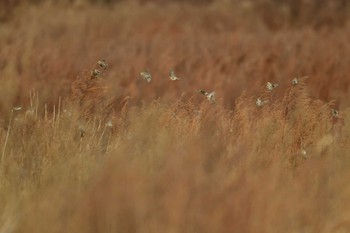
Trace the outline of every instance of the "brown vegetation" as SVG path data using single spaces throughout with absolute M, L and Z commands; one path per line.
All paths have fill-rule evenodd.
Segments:
M 350 80 L 348 3 L 340 0 L 318 5 L 316 1 L 272 1 L 190 1 L 195 4 L 149 1 L 139 1 L 91 5 L 82 0 L 68 6 L 68 2 L 54 6 L 47 1 L 34 5 L 28 1 L 3 2 L 9 15 L 0 15 L 3 20 L 0 30 L 0 121 L 1 162 L 0 167 L 0 232 L 270 232 L 346 232 L 350 230 L 350 207 L 348 203 L 350 170 L 349 86 Z M 208 101 L 198 90 L 215 91 L 215 101 Z M 148 83 L 140 77 L 140 71 L 150 69 L 152 81 Z M 180 80 L 172 81 L 168 76 L 169 69 L 174 69 Z M 109 65 L 106 70 L 95 63 L 103 57 Z M 266 88 L 266 82 L 278 83 L 277 87 Z M 313 12 L 314 18 L 310 19 L 309 12 Z

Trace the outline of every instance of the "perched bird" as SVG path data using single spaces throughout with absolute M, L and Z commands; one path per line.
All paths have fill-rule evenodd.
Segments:
M 97 64 L 101 67 L 99 68 L 107 69 L 108 67 L 108 65 L 104 59 L 102 59 L 97 62 Z
M 267 82 L 266 87 L 268 90 L 268 91 L 272 91 L 273 90 L 277 87 L 278 87 L 278 84 L 269 82 Z
M 149 71 L 147 69 L 144 71 L 140 72 L 140 76 L 149 83 L 151 82 L 152 77 Z
M 92 78 L 96 78 L 100 76 L 101 75 L 101 71 L 97 69 L 93 69 L 95 70 L 91 71 L 91 74 Z
M 173 81 L 180 80 L 175 74 L 174 70 L 172 68 L 169 72 L 169 78 Z
M 299 83 L 298 79 L 296 78 L 295 77 L 292 81 L 292 85 L 295 86 Z

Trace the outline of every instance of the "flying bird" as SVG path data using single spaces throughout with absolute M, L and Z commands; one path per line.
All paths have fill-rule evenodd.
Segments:
M 140 76 L 149 83 L 151 82 L 152 78 L 152 77 L 149 71 L 147 69 L 144 71 L 140 72 Z
M 93 69 L 95 70 L 91 71 L 91 74 L 92 78 L 96 78 L 100 76 L 101 75 L 101 71 L 97 69 Z
M 99 68 L 107 69 L 108 67 L 108 65 L 104 59 L 102 59 L 97 62 L 97 64 L 101 67 Z
M 208 94 L 207 93 L 206 98 L 207 98 L 209 102 L 214 103 L 216 102 L 215 95 L 217 94 L 214 92 L 212 92 Z
M 267 101 L 269 100 L 262 100 L 259 98 L 257 98 L 255 104 L 256 102 L 256 106 L 259 107 L 261 107 L 269 102 Z
M 273 90 L 277 87 L 278 87 L 278 84 L 269 82 L 267 82 L 266 87 L 268 90 L 268 91 L 272 91 Z
M 338 118 L 339 116 L 339 111 L 335 110 L 337 109 L 332 109 L 332 114 L 334 118 Z
M 206 96 L 208 94 L 209 94 L 207 91 L 203 90 L 199 90 L 199 93 Z
M 299 83 L 298 79 L 296 78 L 295 77 L 292 81 L 292 85 L 295 86 Z
M 199 90 L 199 93 L 205 96 L 209 102 L 214 103 L 216 102 L 215 95 L 217 94 L 214 92 L 210 92 L 210 93 L 204 90 Z
M 175 74 L 174 70 L 172 68 L 169 72 L 169 76 L 170 80 L 174 81 L 179 80 L 180 80 Z

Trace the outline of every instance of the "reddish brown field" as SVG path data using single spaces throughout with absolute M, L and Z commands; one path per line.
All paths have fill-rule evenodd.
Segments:
M 350 3 L 339 0 L 325 2 L 300 0 L 218 1 L 64 1 L 60 3 L 18 0 L 0 2 L 0 154 L 0 232 L 223 232 L 350 232 L 350 188 L 347 184 L 350 177 L 350 55 Z M 198 90 L 215 91 L 215 101 L 209 101 Z M 139 74 L 147 68 L 153 79 L 149 84 Z M 95 62 L 104 58 L 108 64 L 107 70 L 101 69 Z M 181 80 L 173 81 L 168 78 L 171 68 Z M 266 89 L 267 82 L 279 84 L 272 92 Z M 103 72 L 99 77 L 91 77 L 91 71 L 96 68 Z M 257 97 L 262 100 L 262 106 L 256 106 Z M 295 77 L 299 83 L 291 84 Z

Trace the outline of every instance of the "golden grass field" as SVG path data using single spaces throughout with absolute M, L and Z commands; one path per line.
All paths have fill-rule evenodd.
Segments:
M 0 211 L 0 233 L 55 232 L 122 232 L 217 233 L 228 232 L 277 233 L 281 232 L 306 233 L 350 232 L 350 56 L 350 5 L 346 0 L 322 1 L 311 0 L 201 1 L 66 1 L 59 2 L 19 0 L 0 2 Z M 147 68 L 153 79 L 148 83 L 139 74 Z M 215 93 L 215 101 L 200 94 L 199 89 Z M 168 78 L 169 69 L 173 69 L 180 80 L 173 81 Z M 105 70 L 96 63 L 104 58 L 109 65 Z M 266 87 L 268 81 L 279 86 L 269 91 Z M 102 75 L 91 75 L 93 69 L 98 69 Z

